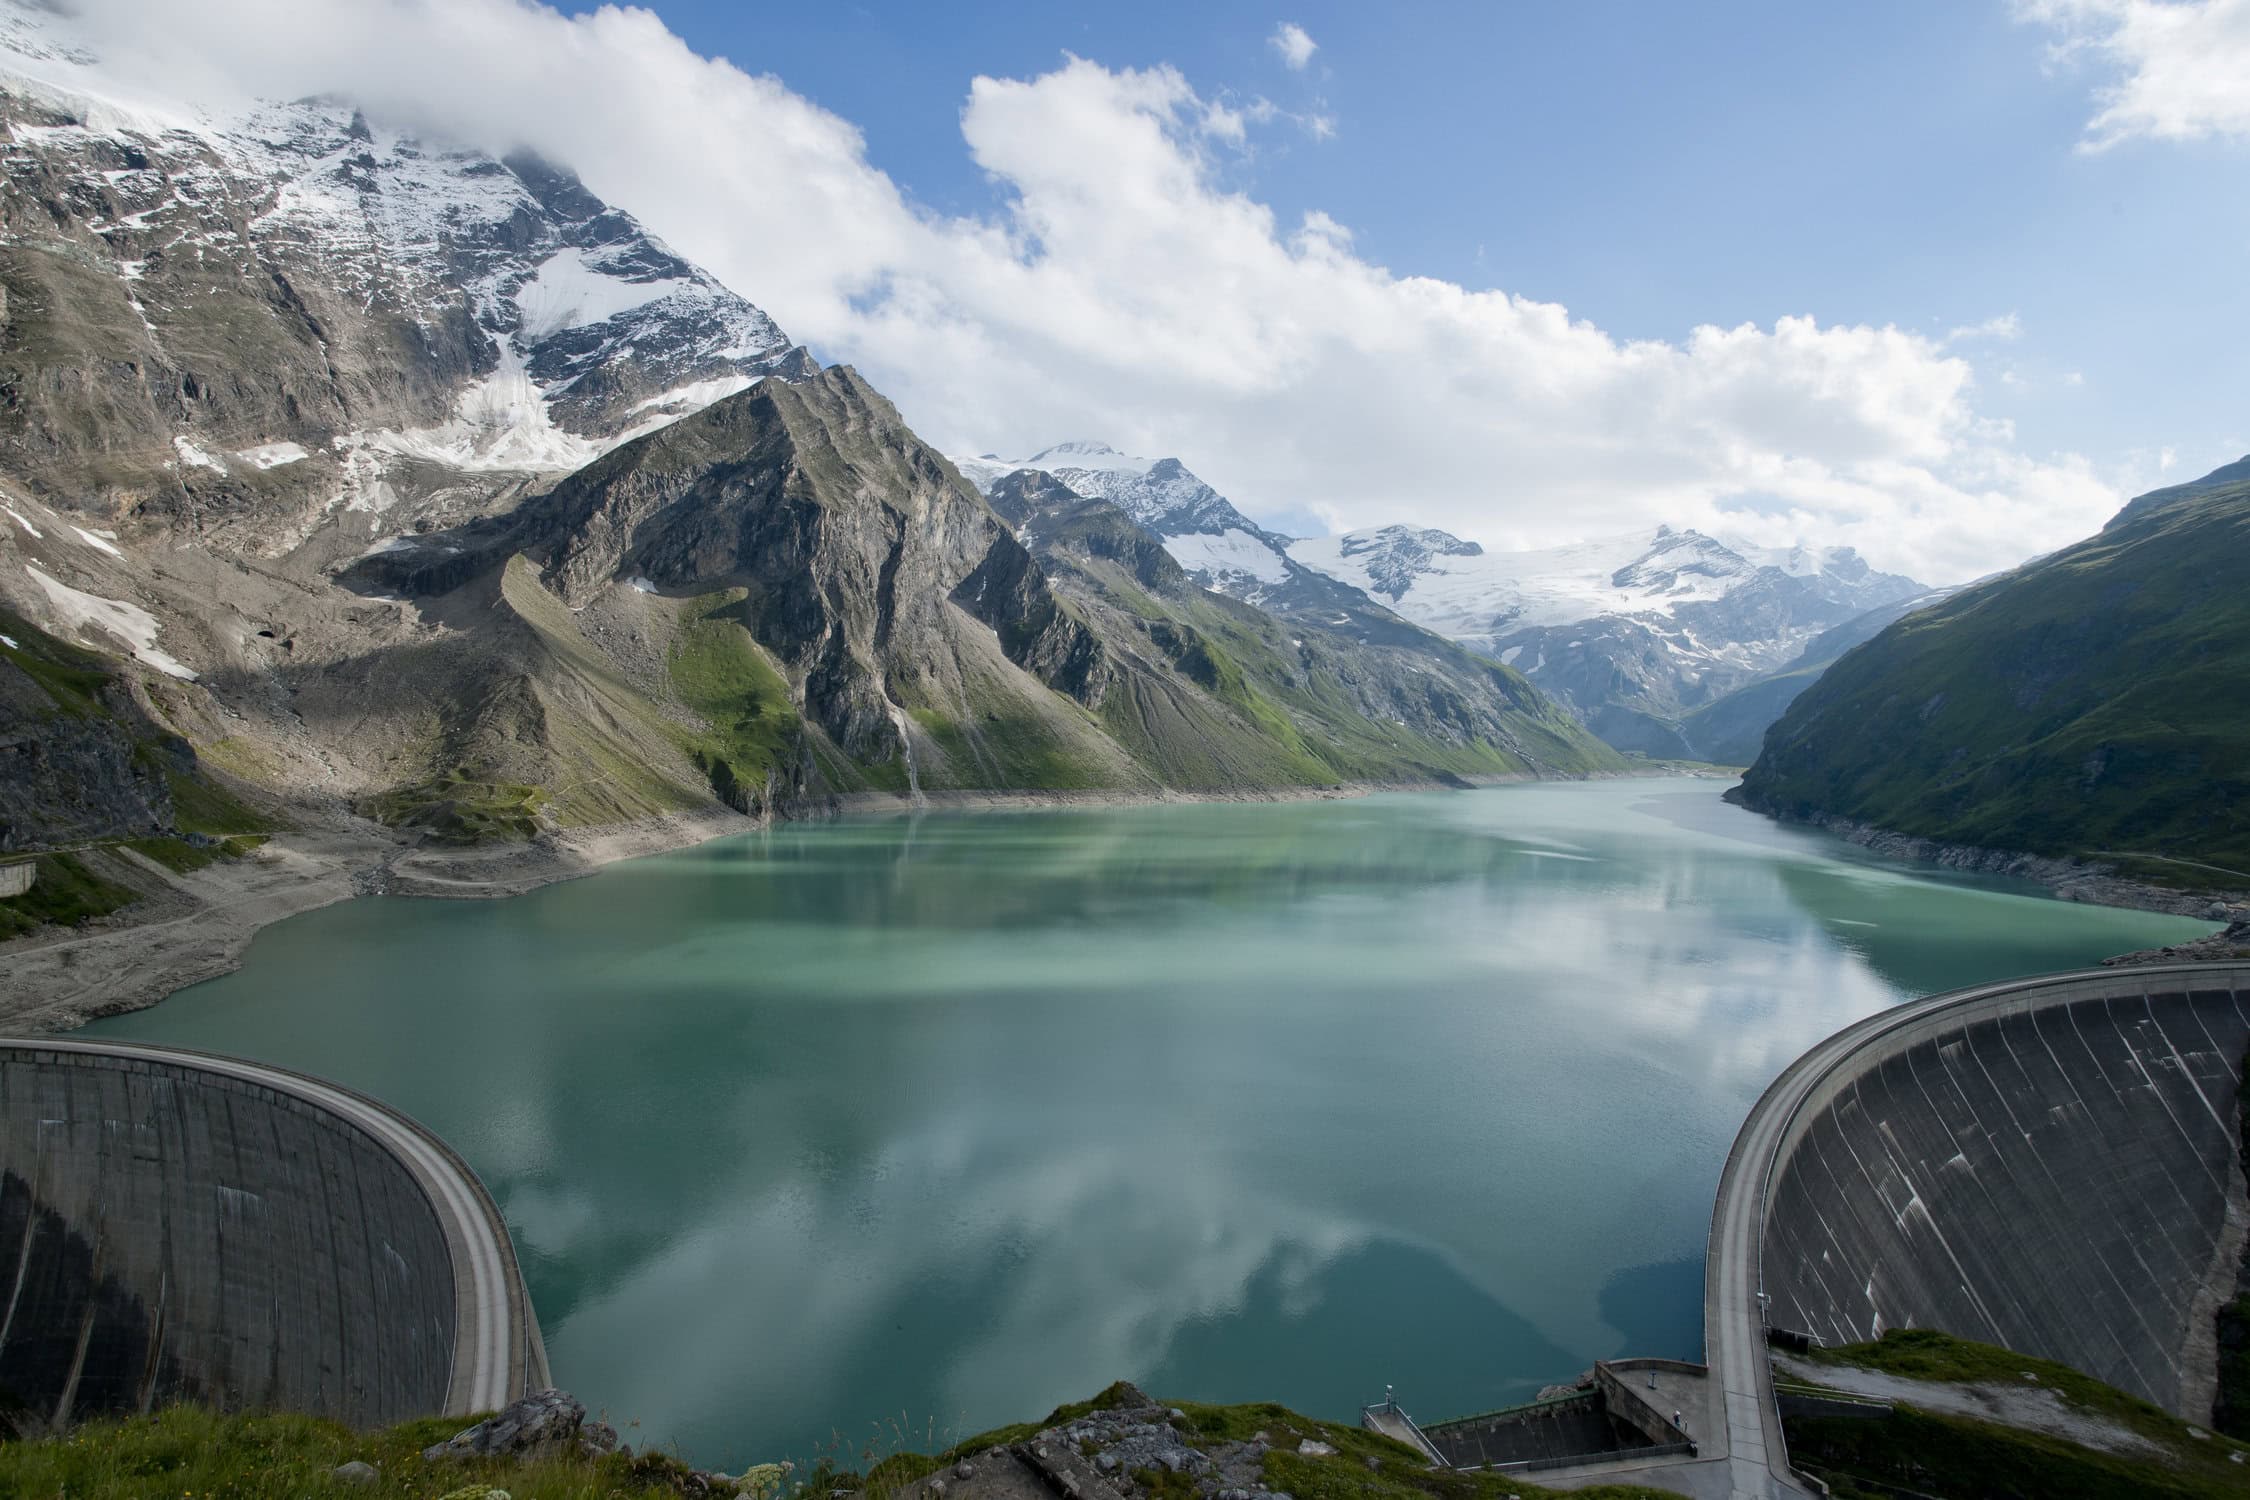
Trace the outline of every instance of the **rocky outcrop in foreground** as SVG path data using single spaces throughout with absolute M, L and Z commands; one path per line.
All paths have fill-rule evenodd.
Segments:
M 1118 1382 L 1088 1403 L 1060 1407 L 1042 1423 L 995 1430 L 939 1455 L 894 1454 L 863 1475 L 835 1471 L 825 1464 L 790 1491 L 801 1495 L 881 1497 L 888 1500 L 1295 1500 L 1296 1493 L 1360 1493 L 1397 1500 L 1421 1500 L 1430 1470 L 1414 1451 L 1371 1432 L 1313 1421 L 1279 1406 L 1183 1407 L 1159 1403 L 1128 1382 Z M 723 1495 L 769 1496 L 784 1487 L 794 1467 L 785 1463 L 755 1466 L 740 1476 L 697 1470 L 653 1451 L 636 1457 L 606 1424 L 586 1421 L 584 1406 L 561 1390 L 540 1391 L 421 1453 L 426 1463 L 577 1460 L 601 1466 L 627 1460 L 636 1479 L 656 1482 L 691 1500 Z

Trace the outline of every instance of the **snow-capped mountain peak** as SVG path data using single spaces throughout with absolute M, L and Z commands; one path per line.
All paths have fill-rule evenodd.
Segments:
M 1147 473 L 1154 461 L 1125 454 L 1102 442 L 1089 440 L 1074 440 L 1052 446 L 1021 462 L 1017 467 L 1050 472 L 1064 468 L 1135 474 Z
M 1386 600 L 1408 619 L 1514 664 L 1616 745 L 1663 754 L 1689 753 L 1672 726 L 1685 710 L 1791 659 L 1813 636 L 1862 614 L 1924 591 L 1914 580 L 1875 572 L 1851 548 L 1773 547 L 1666 526 L 1533 550 L 1494 553 L 1441 531 L 1392 526 L 1291 543 L 1291 559 Z
M 1437 570 L 1436 558 L 1481 556 L 1484 548 L 1437 529 L 1392 525 L 1371 531 L 1355 532 L 1336 539 L 1338 557 L 1359 560 L 1367 579 L 1367 591 L 1396 602 L 1410 590 L 1417 575 Z
M 562 470 L 771 374 L 801 375 L 811 364 L 765 314 L 586 189 L 570 172 L 521 153 L 505 157 L 392 130 L 339 99 L 247 103 L 222 110 L 124 94 L 59 10 L 0 0 L 0 139 L 7 140 L 8 187 L 41 210 L 27 238 L 105 276 L 135 347 L 117 359 L 190 396 L 182 410 L 148 413 L 149 463 L 159 467 L 178 436 L 208 455 L 291 443 L 321 459 L 292 472 L 299 484 L 330 484 L 355 509 L 383 487 L 376 473 L 398 458 L 471 471 Z M 222 457 L 181 475 L 207 486 L 235 475 Z M 212 348 L 228 349 L 226 368 L 202 368 Z M 69 413 L 51 415 L 66 438 Z
M 979 490 L 988 494 L 999 479 L 1018 470 L 1042 471 L 1082 496 L 1109 501 L 1159 538 L 1181 567 L 1205 586 L 1257 603 L 1302 571 L 1286 557 L 1287 540 L 1256 525 L 1176 458 L 1148 459 L 1126 455 L 1103 443 L 1081 440 L 1053 445 L 1024 460 L 1002 460 L 989 455 L 951 461 Z

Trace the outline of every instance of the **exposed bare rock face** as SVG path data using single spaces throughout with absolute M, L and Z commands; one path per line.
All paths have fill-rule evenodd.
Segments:
M 174 805 L 167 774 L 188 774 L 196 759 L 186 740 L 160 727 L 133 694 L 131 677 L 99 655 L 53 639 L 5 610 L 0 610 L 0 638 L 15 644 L 0 659 L 0 851 L 46 848 L 102 839 L 149 836 L 174 830 Z
M 801 681 L 804 715 L 850 758 L 883 756 L 908 733 L 897 723 L 902 710 L 969 711 L 980 692 L 960 663 L 985 651 L 974 625 L 984 626 L 1006 660 L 1089 707 L 1098 706 L 1110 675 L 1101 644 L 1056 598 L 1024 546 L 940 457 L 914 439 L 892 406 L 849 368 L 839 366 L 798 384 L 769 383 L 706 409 L 587 467 L 516 513 L 372 558 L 354 575 L 419 594 L 446 593 L 522 554 L 537 566 L 541 583 L 573 610 L 620 586 L 671 596 L 743 590 L 737 614 L 752 635 Z

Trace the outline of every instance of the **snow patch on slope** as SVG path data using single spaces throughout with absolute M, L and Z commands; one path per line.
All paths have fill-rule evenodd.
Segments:
M 1259 538 L 1235 528 L 1219 534 L 1189 533 L 1164 538 L 1165 548 L 1188 573 L 1207 573 L 1216 578 L 1232 575 L 1246 575 L 1266 584 L 1286 583 L 1289 574 L 1281 556 Z
M 1075 440 L 1052 446 L 1013 466 L 1052 472 L 1062 469 L 1073 469 L 1137 475 L 1146 473 L 1158 461 L 1127 455 L 1099 441 Z
M 560 251 L 540 264 L 533 276 L 516 291 L 513 299 L 520 314 L 519 340 L 538 341 L 562 330 L 602 323 L 672 294 L 693 288 L 697 284 L 685 277 L 638 281 L 626 279 L 583 249 L 572 247 Z
M 74 525 L 70 528 L 83 542 L 110 556 L 121 558 L 125 555 L 108 538 Z
M 197 445 L 185 435 L 178 435 L 173 438 L 173 448 L 182 462 L 214 471 L 222 475 L 228 474 L 228 470 L 223 461 Z
M 88 628 L 126 643 L 133 657 L 152 667 L 178 679 L 194 681 L 198 674 L 155 645 L 160 626 L 152 614 L 138 606 L 86 593 L 64 584 L 48 575 L 35 561 L 26 565 L 31 577 L 47 595 L 61 622 L 82 635 Z
M 735 375 L 688 383 L 636 402 L 632 408 L 633 412 L 660 411 L 666 414 L 667 420 L 689 414 L 748 389 L 764 376 Z
M 286 441 L 266 444 L 234 451 L 234 456 L 252 464 L 260 470 L 269 470 L 304 460 L 310 456 L 307 449 L 295 442 Z

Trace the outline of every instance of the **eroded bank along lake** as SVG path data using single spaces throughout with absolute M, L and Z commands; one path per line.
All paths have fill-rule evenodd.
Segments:
M 1388 1384 L 1430 1419 L 1511 1403 L 1610 1354 L 1700 1355 L 1702 1249 L 1722 1158 L 1754 1096 L 1801 1049 L 1853 1019 L 1917 993 L 2061 968 L 2211 930 L 2180 918 L 2062 904 L 2001 883 L 1911 871 L 1723 805 L 1717 781 L 1645 780 L 1299 803 L 948 815 L 789 827 L 636 862 L 502 903 L 360 900 L 283 922 L 258 936 L 241 971 L 89 1031 L 228 1051 L 329 1076 L 407 1109 L 456 1143 L 500 1201 L 521 1252 L 558 1381 L 613 1419 L 708 1466 L 965 1436 L 1128 1378 L 1171 1398 L 1271 1400 L 1347 1420 Z

